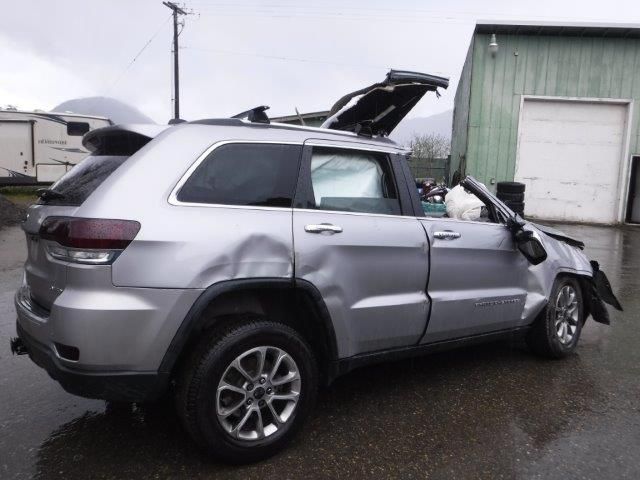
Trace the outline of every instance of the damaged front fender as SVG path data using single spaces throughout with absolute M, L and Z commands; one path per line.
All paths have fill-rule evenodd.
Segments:
M 528 269 L 529 281 L 528 295 L 522 319 L 528 322 L 533 320 L 548 302 L 550 291 L 555 278 L 559 275 L 565 274 L 576 276 L 581 283 L 583 294 L 585 310 L 585 320 L 590 314 L 597 323 L 610 324 L 610 317 L 605 304 L 606 303 L 621 311 L 623 309 L 614 294 L 606 275 L 600 269 L 597 261 L 589 261 L 583 251 L 584 245 L 578 240 L 567 236 L 556 230 L 551 231 L 529 222 L 523 221 L 511 226 L 512 230 L 525 227 L 538 232 L 548 254 L 548 258 L 538 265 L 530 265 Z
M 600 270 L 598 261 L 590 261 L 593 271 L 593 276 L 588 280 L 583 282 L 584 298 L 588 311 L 596 322 L 608 325 L 610 324 L 610 319 L 609 314 L 604 303 L 607 303 L 620 311 L 624 310 L 613 292 L 609 281 L 604 272 Z

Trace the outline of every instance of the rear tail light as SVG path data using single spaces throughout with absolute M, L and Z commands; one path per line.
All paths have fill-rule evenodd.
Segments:
M 92 264 L 110 264 L 127 247 L 137 234 L 140 228 L 140 222 L 129 220 L 99 219 L 64 217 L 48 217 L 42 224 L 40 230 L 41 239 L 48 240 L 47 249 L 50 255 L 56 259 L 70 262 Z

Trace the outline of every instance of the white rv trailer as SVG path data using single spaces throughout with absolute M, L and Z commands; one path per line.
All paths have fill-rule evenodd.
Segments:
M 83 135 L 93 129 L 113 125 L 108 118 L 68 113 L 34 111 L 4 110 L 0 109 L 0 185 L 27 185 L 54 182 L 90 153 L 82 146 Z

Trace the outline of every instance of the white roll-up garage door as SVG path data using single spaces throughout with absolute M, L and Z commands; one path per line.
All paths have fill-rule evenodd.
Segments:
M 613 223 L 618 220 L 619 180 L 626 130 L 627 105 L 594 102 L 524 99 L 519 130 L 518 151 L 516 165 L 515 180 L 526 184 L 525 201 L 525 215 L 543 219 L 601 223 Z

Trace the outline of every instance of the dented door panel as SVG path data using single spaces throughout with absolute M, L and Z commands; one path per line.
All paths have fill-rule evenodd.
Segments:
M 366 352 L 416 344 L 425 329 L 429 306 L 425 290 L 428 268 L 428 248 L 423 229 L 415 218 L 305 210 L 294 210 L 295 276 L 311 282 L 320 292 L 331 316 L 337 340 L 339 357 L 344 357 Z M 343 231 L 334 234 L 312 233 L 305 231 L 305 226 L 328 223 L 340 227 Z
M 527 262 L 517 249 L 510 232 L 504 225 L 491 223 L 425 218 L 421 222 L 429 239 L 431 252 L 428 291 L 432 304 L 428 327 L 421 343 L 427 343 L 494 331 L 514 327 L 520 324 L 521 316 L 527 297 Z
M 146 220 L 139 234 L 113 265 L 113 284 L 120 286 L 142 286 L 160 288 L 204 288 L 222 281 L 245 278 L 268 277 L 292 278 L 293 270 L 291 220 L 293 210 L 284 208 L 235 207 L 229 206 L 175 206 L 166 204 L 163 208 L 163 214 Z M 179 269 L 169 267 L 176 263 L 180 265 Z M 140 270 L 141 261 L 146 267 Z

